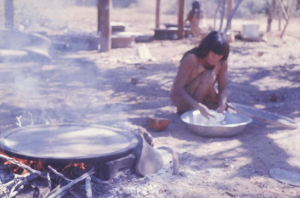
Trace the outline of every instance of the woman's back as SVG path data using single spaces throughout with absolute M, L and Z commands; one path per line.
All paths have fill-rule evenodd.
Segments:
M 204 15 L 202 10 L 194 10 L 194 9 L 190 11 L 187 18 L 187 21 L 189 21 L 191 25 L 191 29 L 194 37 L 196 37 L 200 35 L 203 29 L 205 29 L 204 25 L 203 18 Z

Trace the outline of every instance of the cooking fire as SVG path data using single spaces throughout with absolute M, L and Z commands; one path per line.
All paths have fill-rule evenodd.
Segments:
M 3 182 L 1 188 L 7 196 L 13 197 L 31 190 L 37 193 L 42 197 L 55 197 L 62 196 L 67 193 L 74 195 L 73 189 L 75 184 L 85 181 L 85 197 L 93 197 L 92 182 L 101 185 L 112 185 L 115 177 L 126 169 L 128 176 L 132 177 L 132 173 L 138 178 L 155 173 L 162 169 L 164 165 L 163 157 L 154 149 L 151 136 L 144 128 L 131 125 L 131 129 L 121 129 L 96 125 L 64 124 L 53 124 L 51 125 L 42 125 L 32 126 L 14 129 L 5 133 L 0 136 L 2 150 L 0 156 L 3 162 L 0 168 L 0 176 Z M 38 181 L 42 181 L 43 186 L 37 185 Z

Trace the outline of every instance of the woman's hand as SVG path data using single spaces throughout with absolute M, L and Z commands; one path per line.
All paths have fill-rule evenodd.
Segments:
M 198 106 L 198 108 L 197 108 L 203 116 L 207 118 L 208 120 L 210 117 L 214 117 L 209 111 L 209 110 L 206 106 L 199 103 Z
M 222 104 L 224 105 L 220 105 L 216 110 L 216 112 L 221 113 L 223 113 L 224 112 L 226 108 L 226 104 Z

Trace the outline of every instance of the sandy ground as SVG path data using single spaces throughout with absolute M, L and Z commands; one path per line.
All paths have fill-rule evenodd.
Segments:
M 300 146 L 298 142 L 300 135 L 297 130 L 286 129 L 255 122 L 251 123 L 240 135 L 230 138 L 204 138 L 190 132 L 178 115 L 168 96 L 178 66 L 178 62 L 183 53 L 197 44 L 195 39 L 187 38 L 179 41 L 155 41 L 146 44 L 156 61 L 139 64 L 126 64 L 125 61 L 138 61 L 137 48 L 143 44 L 136 44 L 133 48 L 115 49 L 108 53 L 99 53 L 95 51 L 61 52 L 56 51 L 53 55 L 53 60 L 45 63 L 32 62 L 12 63 L 0 63 L 0 118 L 1 133 L 16 127 L 16 116 L 21 116 L 22 126 L 30 125 L 31 121 L 30 113 L 33 115 L 34 124 L 55 123 L 90 123 L 110 126 L 123 121 L 144 127 L 153 135 L 155 147 L 168 146 L 175 150 L 179 157 L 181 175 L 169 175 L 155 180 L 150 177 L 140 181 L 122 183 L 124 188 L 137 187 L 135 190 L 109 194 L 95 192 L 94 196 L 133 197 L 294 197 L 300 197 L 300 189 L 277 181 L 270 177 L 269 170 L 276 167 L 296 172 L 300 172 Z M 267 42 L 256 43 L 239 41 L 231 43 L 231 51 L 229 59 L 229 101 L 249 105 L 292 118 L 299 123 L 300 103 L 300 63 L 299 19 L 293 19 L 285 37 L 281 40 L 277 31 L 266 35 Z M 92 8 L 73 8 L 64 9 L 66 18 L 61 22 L 66 24 L 74 31 L 95 32 L 95 16 L 96 10 Z M 151 29 L 154 25 L 154 16 L 140 12 L 135 9 L 114 10 L 112 19 L 129 24 L 128 30 L 153 33 Z M 172 121 L 164 132 L 154 132 L 145 124 L 148 116 L 164 117 Z M 176 17 L 169 15 L 163 15 L 162 23 L 176 21 Z M 235 30 L 240 30 L 240 26 L 244 21 L 236 20 Z M 277 101 L 270 101 L 274 94 L 278 96 Z M 52 16 L 54 21 L 60 17 L 59 13 Z M 44 29 L 50 34 L 59 33 L 48 29 Z M 261 28 L 267 19 L 260 19 L 252 22 L 263 21 Z M 132 84 L 131 79 L 136 79 L 138 83 Z M 137 191 L 144 186 L 147 190 Z M 264 52 L 260 57 L 259 52 Z M 212 20 L 207 21 L 212 24 Z

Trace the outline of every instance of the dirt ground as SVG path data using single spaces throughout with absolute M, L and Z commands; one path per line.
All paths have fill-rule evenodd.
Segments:
M 173 149 L 179 156 L 181 174 L 158 179 L 151 183 L 151 177 L 144 179 L 143 182 L 124 183 L 124 188 L 138 187 L 132 191 L 116 194 L 94 194 L 100 197 L 172 197 L 300 197 L 300 188 L 281 183 L 270 177 L 269 170 L 276 167 L 296 172 L 300 172 L 300 158 L 299 129 L 293 130 L 268 125 L 254 121 L 240 135 L 229 138 L 205 138 L 191 133 L 178 115 L 168 96 L 174 78 L 178 67 L 178 62 L 183 53 L 197 44 L 196 39 L 186 38 L 178 41 L 158 40 L 146 44 L 155 60 L 141 64 L 126 64 L 126 62 L 140 61 L 136 50 L 141 44 L 137 43 L 133 48 L 114 49 L 107 53 L 99 53 L 95 51 L 61 52 L 55 51 L 51 62 L 24 62 L 0 63 L 0 100 L 0 126 L 1 133 L 16 127 L 16 116 L 21 116 L 22 126 L 30 125 L 32 113 L 34 124 L 57 123 L 87 123 L 111 126 L 119 122 L 127 122 L 144 127 L 153 135 L 155 147 L 167 146 Z M 229 70 L 228 75 L 229 101 L 248 105 L 289 117 L 300 123 L 300 53 L 299 19 L 292 19 L 284 38 L 280 40 L 275 20 L 273 33 L 265 34 L 266 42 L 250 42 L 236 41 L 230 44 Z M 96 9 L 87 7 L 72 7 L 47 14 L 55 23 L 68 24 L 69 32 L 96 32 Z M 126 30 L 153 34 L 154 14 L 144 13 L 135 8 L 129 9 L 113 9 L 112 21 L 121 21 L 129 25 Z M 148 116 L 163 117 L 171 120 L 168 128 L 161 132 L 152 131 L 145 122 Z M 233 20 L 233 30 L 241 30 L 241 24 L 245 22 L 261 23 L 261 31 L 265 30 L 266 18 L 251 20 Z M 176 17 L 171 15 L 162 15 L 162 22 L 176 22 Z M 47 28 L 35 29 L 46 31 L 49 35 L 61 33 Z M 146 192 L 137 192 L 143 186 L 148 186 Z M 149 190 L 149 183 L 155 185 L 154 190 Z M 64 20 L 58 21 L 61 15 L 65 15 Z M 137 84 L 132 84 L 132 79 L 137 80 Z M 213 24 L 213 20 L 208 20 L 208 24 Z M 275 95 L 276 101 L 272 100 Z

